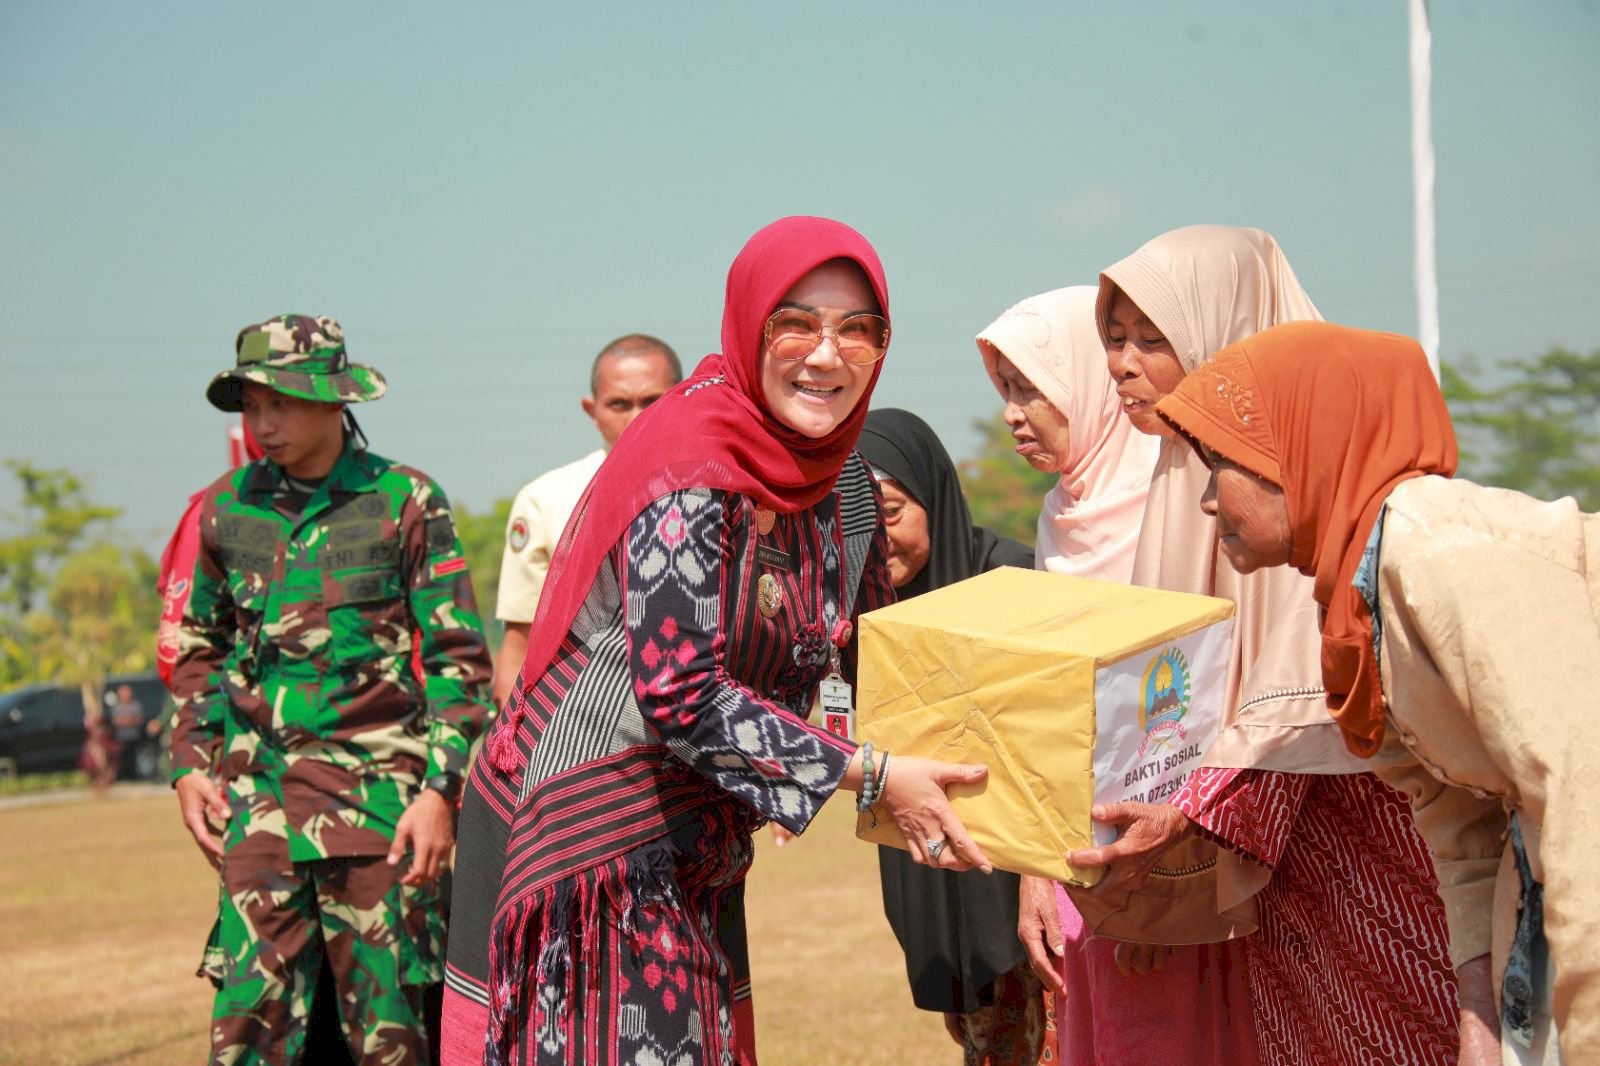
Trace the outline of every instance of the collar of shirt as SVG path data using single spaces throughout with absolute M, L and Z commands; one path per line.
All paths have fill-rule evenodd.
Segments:
M 374 490 L 385 464 L 366 450 L 356 448 L 352 439 L 347 437 L 342 453 L 302 512 L 302 520 L 324 509 L 332 500 Z M 257 498 L 255 502 L 264 503 L 285 487 L 286 476 L 281 466 L 270 459 L 262 459 L 249 466 L 241 494 Z

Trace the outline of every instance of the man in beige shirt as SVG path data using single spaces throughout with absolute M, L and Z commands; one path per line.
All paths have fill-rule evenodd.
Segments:
M 673 350 L 660 339 L 644 334 L 629 334 L 610 342 L 595 358 L 591 372 L 591 394 L 580 403 L 603 437 L 604 446 L 575 461 L 545 473 L 524 486 L 515 497 L 510 511 L 498 589 L 497 616 L 506 626 L 495 667 L 494 696 L 497 706 L 502 706 L 511 691 L 526 652 L 531 625 L 552 558 L 565 525 L 587 485 L 604 460 L 609 449 L 638 414 L 682 380 L 681 366 Z

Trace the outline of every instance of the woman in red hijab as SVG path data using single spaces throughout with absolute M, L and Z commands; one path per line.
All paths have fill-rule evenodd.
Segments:
M 1409 338 L 1320 323 L 1299 323 L 1270 329 L 1229 348 L 1183 381 L 1156 410 L 1200 447 L 1213 472 L 1202 506 L 1217 518 L 1220 550 L 1241 573 L 1286 564 L 1313 578 L 1313 596 L 1323 611 L 1321 665 L 1328 706 L 1349 748 L 1413 801 L 1418 828 L 1431 849 L 1449 924 L 1451 955 L 1460 979 L 1462 1063 L 1556 1062 L 1556 1036 L 1568 1062 L 1591 1062 L 1600 1040 L 1600 895 L 1592 831 L 1600 818 L 1592 709 L 1600 675 L 1600 517 L 1582 514 L 1571 498 L 1550 503 L 1452 478 L 1458 455 L 1451 419 L 1419 344 Z
M 586 492 L 558 547 L 518 684 L 472 774 L 459 839 L 443 1047 L 446 1064 L 754 1062 L 741 887 L 752 856 L 751 833 L 767 820 L 801 833 L 824 801 L 840 789 L 862 794 L 858 805 L 897 822 L 917 860 L 951 870 L 989 866 L 947 805 L 945 785 L 980 780 L 984 770 L 871 752 L 807 719 L 816 693 L 836 694 L 854 671 L 850 645 L 856 614 L 893 601 L 881 504 L 870 473 L 853 451 L 889 339 L 887 291 L 878 257 L 858 232 L 831 220 L 796 216 L 773 223 L 752 236 L 729 270 L 721 350 L 629 427 Z

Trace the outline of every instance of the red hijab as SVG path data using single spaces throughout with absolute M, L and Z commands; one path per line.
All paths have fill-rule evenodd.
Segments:
M 639 415 L 617 442 L 579 502 L 561 537 L 537 610 L 519 684 L 522 689 L 537 683 L 551 664 L 605 559 L 631 522 L 655 499 L 682 488 L 703 487 L 741 493 L 778 512 L 793 513 L 815 505 L 831 492 L 842 465 L 856 445 L 883 362 L 874 365 L 869 383 L 849 417 L 824 438 L 810 438 L 782 424 L 769 413 L 761 388 L 762 333 L 766 321 L 784 294 L 812 269 L 837 258 L 854 262 L 868 279 L 884 318 L 890 317 L 883 267 L 871 245 L 854 228 L 819 217 L 795 216 L 776 221 L 753 234 L 735 259 L 728 274 L 719 353 L 706 356 L 690 377 Z M 514 709 L 490 741 L 490 759 L 505 772 L 521 761 L 513 740 L 517 715 Z
M 1383 502 L 1401 481 L 1427 474 L 1453 475 L 1457 462 L 1457 444 L 1446 404 L 1420 345 L 1410 338 L 1317 322 L 1301 322 L 1271 328 L 1227 348 L 1185 378 L 1157 409 L 1171 424 L 1207 448 L 1282 487 L 1291 525 L 1291 565 L 1314 578 L 1314 597 L 1323 610 L 1322 671 L 1330 709 L 1352 752 L 1367 758 L 1376 752 L 1384 733 L 1384 710 L 1369 609 L 1352 582 Z

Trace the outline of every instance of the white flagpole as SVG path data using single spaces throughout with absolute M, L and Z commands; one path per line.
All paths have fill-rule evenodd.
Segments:
M 1417 303 L 1418 338 L 1437 378 L 1439 374 L 1439 320 L 1434 197 L 1435 165 L 1431 133 L 1431 33 L 1427 0 L 1408 0 L 1410 31 L 1410 58 L 1412 117 L 1412 144 L 1414 199 L 1415 280 Z

